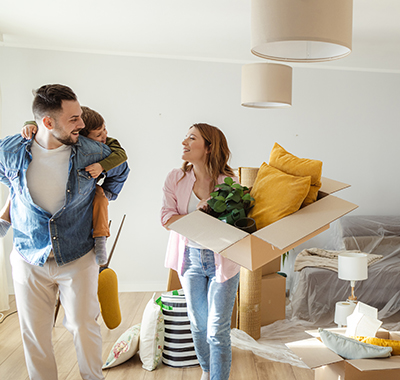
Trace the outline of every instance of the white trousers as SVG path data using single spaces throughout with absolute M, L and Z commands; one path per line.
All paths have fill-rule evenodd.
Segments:
M 79 259 L 59 267 L 53 259 L 49 259 L 43 267 L 30 265 L 21 257 L 17 251 L 13 250 L 10 259 L 11 263 L 16 301 L 27 367 L 30 379 L 35 380 L 57 380 L 57 370 L 52 341 L 52 332 L 57 293 L 59 289 L 61 302 L 65 312 L 63 323 L 67 330 L 72 333 L 82 379 L 89 380 L 103 380 L 102 367 L 102 341 L 100 327 L 96 320 L 100 312 L 97 295 L 99 269 L 95 262 L 95 256 L 92 251 Z

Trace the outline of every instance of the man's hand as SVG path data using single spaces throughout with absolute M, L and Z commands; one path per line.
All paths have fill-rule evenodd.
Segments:
M 103 172 L 103 168 L 100 163 L 95 163 L 90 165 L 86 167 L 85 166 L 85 170 L 90 174 L 92 178 L 96 178 Z
M 33 124 L 27 124 L 22 128 L 21 133 L 22 137 L 23 137 L 26 139 L 30 139 L 32 138 L 32 134 L 36 134 L 37 130 L 37 126 Z

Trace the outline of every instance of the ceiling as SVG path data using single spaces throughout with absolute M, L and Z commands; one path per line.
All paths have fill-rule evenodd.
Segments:
M 0 0 L 0 31 L 3 39 L 0 46 L 31 48 L 136 56 L 187 59 L 220 62 L 246 63 L 263 61 L 250 53 L 250 0 L 112 0 Z M 400 0 L 353 0 L 353 51 L 348 57 L 338 60 L 324 63 L 300 64 L 329 68 L 379 71 L 400 73 Z

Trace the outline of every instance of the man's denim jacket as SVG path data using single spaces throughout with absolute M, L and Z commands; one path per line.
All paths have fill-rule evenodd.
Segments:
M 96 182 L 85 169 L 85 167 L 101 160 L 109 155 L 111 151 L 108 146 L 80 136 L 78 142 L 72 146 L 69 167 L 69 173 L 66 187 L 65 202 L 62 208 L 52 215 L 34 203 L 28 190 L 26 172 L 32 159 L 31 150 L 33 140 L 26 140 L 19 135 L 13 135 L 0 140 L 0 181 L 10 188 L 11 200 L 11 218 L 14 236 L 14 247 L 28 263 L 39 266 L 43 266 L 52 250 L 57 264 L 62 265 L 75 260 L 83 256 L 93 248 L 94 242 L 92 235 L 92 202 L 94 197 Z M 111 199 L 116 199 L 126 180 L 129 172 L 128 163 L 124 163 L 109 171 L 102 185 L 103 189 L 111 194 Z

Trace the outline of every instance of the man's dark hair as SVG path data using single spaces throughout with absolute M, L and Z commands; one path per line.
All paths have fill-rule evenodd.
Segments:
M 82 119 L 84 122 L 85 126 L 79 133 L 84 136 L 88 136 L 88 135 L 91 131 L 100 129 L 103 126 L 104 122 L 104 118 L 97 112 L 85 106 L 81 106 L 82 112 Z
M 49 85 L 44 85 L 34 92 L 35 97 L 33 102 L 32 109 L 34 115 L 37 120 L 42 118 L 47 115 L 52 116 L 62 110 L 62 100 L 72 101 L 76 101 L 77 97 L 73 91 L 68 87 L 63 85 L 57 84 L 51 84 Z

